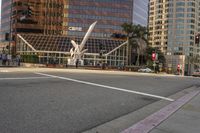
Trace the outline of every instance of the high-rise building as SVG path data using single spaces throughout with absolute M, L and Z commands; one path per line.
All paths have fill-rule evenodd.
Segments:
M 123 0 L 125 1 L 117 0 L 108 0 L 104 1 L 98 0 L 81 0 L 83 1 L 77 0 L 71 0 L 69 1 L 68 12 L 68 25 L 67 23 L 68 29 L 68 35 L 79 35 L 83 36 L 89 25 L 95 21 L 98 21 L 97 25 L 92 35 L 92 36 L 99 37 L 110 37 L 112 33 L 121 33 L 122 31 L 121 25 L 126 22 L 129 23 L 133 20 L 132 19 L 133 0 Z M 74 30 L 72 29 L 75 28 Z
M 148 22 L 148 12 L 149 0 L 134 0 L 133 3 L 133 24 L 137 24 L 135 25 L 139 24 L 143 26 L 147 26 Z
M 149 44 L 153 47 L 159 48 L 166 55 L 169 66 L 175 69 L 176 71 L 176 67 L 182 62 L 182 68 L 188 71 L 191 68 L 200 67 L 197 60 L 195 64 L 193 59 L 198 60 L 198 55 L 200 55 L 199 35 L 200 27 L 200 0 L 189 0 L 191 1 L 185 0 L 150 0 L 149 13 Z
M 149 29 L 149 42 L 151 46 L 156 47 L 157 47 L 166 54 L 170 53 L 174 55 L 187 55 L 192 56 L 198 54 L 200 54 L 199 51 L 199 44 L 195 43 L 195 35 L 199 34 L 200 28 L 200 20 L 199 22 L 200 15 L 199 17 L 200 10 L 199 8 L 200 4 L 200 0 L 194 0 L 190 1 L 182 0 L 150 0 Z
M 137 1 L 139 0 L 108 0 L 104 1 L 98 0 L 58 0 L 54 1 L 50 0 L 2 0 L 2 23 L 0 36 L 0 40 L 4 40 L 7 33 L 12 33 L 13 35 L 17 33 L 35 33 L 39 34 L 60 35 L 83 36 L 86 31 L 88 26 L 95 21 L 99 21 L 92 35 L 94 37 L 102 38 L 109 37 L 114 33 L 122 33 L 121 25 L 126 22 L 128 23 L 132 22 L 135 24 L 140 24 L 147 27 L 148 3 L 149 0 Z
M 64 25 L 67 21 L 67 20 L 68 19 L 63 16 L 67 14 L 67 10 L 68 0 L 58 0 L 53 2 L 50 0 L 36 0 L 38 1 L 32 0 L 2 0 L 2 17 L 1 36 L 1 40 L 3 40 L 4 39 L 6 34 L 11 32 L 14 36 L 17 33 L 26 33 L 53 34 L 60 35 L 65 34 L 62 32 L 66 30 L 66 29 Z M 11 5 L 12 2 L 12 7 Z
M 123 46 L 125 46 L 124 40 L 120 40 L 111 38 L 112 34 L 115 33 L 124 34 L 121 25 L 125 23 L 141 24 L 139 25 L 147 26 L 148 4 L 148 0 L 144 0 L 140 1 L 136 0 L 2 0 L 2 24 L 0 36 L 0 41 L 7 40 L 8 43 L 2 47 L 6 47 L 6 51 L 10 51 L 7 53 L 19 53 L 23 55 L 27 50 L 33 50 L 33 54 L 40 55 L 40 60 L 48 61 L 50 55 L 55 56 L 62 54 L 62 59 L 67 54 L 63 54 L 70 51 L 71 46 L 70 39 L 77 40 L 79 44 L 82 37 L 83 37 L 91 24 L 96 21 L 98 22 L 91 35 L 91 38 L 86 45 L 88 52 L 86 56 L 93 55 L 92 59 L 96 59 L 99 53 L 103 51 L 110 54 L 114 54 L 114 52 L 107 51 L 113 49 L 120 51 L 114 47 L 121 48 L 121 57 L 123 54 L 123 61 L 125 61 L 126 55 L 125 57 L 126 52 L 122 52 L 122 48 L 117 46 L 123 43 Z M 116 58 L 110 57 L 115 63 L 110 62 L 110 64 L 114 64 L 116 65 L 122 61 L 115 54 Z M 112 45 L 110 46 L 106 46 L 102 47 L 102 45 Z
M 112 0 L 101 1 L 97 0 L 56 0 L 58 1 L 47 0 L 2 0 L 2 19 L 1 36 L 1 40 L 5 38 L 6 33 L 12 32 L 12 34 L 19 33 L 35 33 L 55 35 L 83 36 L 86 31 L 88 26 L 95 21 L 98 21 L 98 24 L 93 33 L 92 36 L 97 37 L 110 37 L 111 34 L 114 33 L 122 32 L 121 25 L 126 22 L 128 23 L 132 22 L 133 12 L 133 0 L 123 0 L 125 1 L 117 0 L 114 1 Z M 12 2 L 12 8 L 10 7 Z M 10 32 L 10 26 L 12 30 Z

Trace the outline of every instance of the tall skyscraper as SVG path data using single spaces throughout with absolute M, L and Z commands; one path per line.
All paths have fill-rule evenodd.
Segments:
M 108 0 L 104 1 L 96 0 L 58 0 L 54 1 L 50 0 L 2 0 L 2 25 L 1 29 L 0 40 L 4 40 L 7 32 L 8 33 L 12 32 L 13 34 L 20 33 L 35 33 L 39 34 L 62 35 L 79 36 L 83 36 L 86 31 L 88 26 L 95 21 L 99 21 L 92 35 L 94 37 L 102 38 L 109 37 L 114 33 L 122 33 L 121 25 L 126 22 L 128 23 L 132 22 L 135 24 L 147 25 L 148 5 L 148 0 L 139 1 L 137 0 Z M 12 8 L 10 7 L 12 2 Z M 10 26 L 12 30 L 10 32 Z M 10 13 L 12 9 L 12 14 Z
M 200 14 L 199 16 L 200 10 L 200 0 L 189 0 L 191 1 L 185 0 L 150 0 L 149 23 L 149 42 L 152 47 L 156 47 L 158 48 L 167 55 L 171 55 L 171 61 L 173 65 L 173 57 L 178 57 L 178 55 L 182 55 L 186 57 L 187 60 L 185 62 L 186 64 L 185 69 L 191 68 L 190 67 L 190 60 L 200 54 L 199 39 L 194 38 L 199 37 L 200 25 Z M 183 63 L 183 67 L 184 69 L 184 65 Z
M 124 40 L 110 38 L 113 33 L 123 33 L 121 25 L 124 23 L 130 23 L 139 24 L 146 26 L 147 24 L 148 0 L 139 1 L 137 0 L 71 0 L 2 0 L 2 15 L 1 40 L 7 40 L 11 37 L 9 45 L 9 48 L 7 43 L 6 46 L 7 51 L 14 51 L 9 53 L 11 53 L 30 54 L 27 52 L 32 50 L 34 55 L 40 55 L 39 59 L 47 61 L 51 56 L 57 56 L 59 52 L 59 58 L 64 58 L 67 51 L 68 53 L 71 46 L 70 40 L 75 40 L 79 43 L 91 24 L 96 21 L 98 22 L 90 37 L 91 37 L 86 45 L 89 53 L 85 57 L 91 59 L 90 55 L 93 55 L 92 59 L 96 60 L 96 56 L 103 50 L 108 52 L 109 54 L 114 54 L 113 52 L 109 53 L 108 50 L 112 50 L 123 43 L 123 47 L 119 47 L 121 50 L 121 54 L 124 62 L 125 58 L 125 52 L 123 52 L 125 45 Z M 120 58 L 114 58 L 109 55 L 106 56 L 111 60 L 115 59 L 115 62 L 110 61 L 110 64 L 117 65 L 116 61 L 120 64 Z M 113 56 L 117 57 L 116 54 Z
M 133 24 L 137 24 L 135 25 L 139 24 L 143 26 L 147 26 L 148 22 L 148 12 L 149 0 L 134 0 L 133 3 Z
M 126 22 L 128 23 L 132 22 L 133 12 L 133 0 L 123 0 L 125 1 L 117 0 L 116 1 L 110 0 L 105 1 L 93 0 L 58 0 L 57 1 L 47 0 L 2 0 L 2 25 L 1 40 L 5 37 L 6 33 L 10 33 L 10 25 L 12 30 L 11 30 L 13 34 L 18 33 L 34 33 L 60 35 L 83 36 L 86 31 L 88 26 L 95 21 L 98 21 L 98 24 L 93 33 L 92 36 L 97 37 L 110 37 L 111 34 L 117 32 L 122 32 L 121 25 Z M 10 23 L 10 19 L 12 20 L 12 24 Z M 12 2 L 12 8 L 10 7 Z M 12 14 L 10 13 L 12 9 Z
M 52 2 L 54 1 L 48 0 L 36 0 L 38 1 L 32 0 L 2 0 L 2 19 L 1 36 L 1 40 L 5 38 L 6 33 L 8 33 L 12 32 L 13 35 L 17 33 L 25 33 L 54 34 L 59 35 L 64 34 L 63 31 L 65 31 L 65 27 L 63 24 L 68 20 L 63 16 L 66 15 L 67 11 L 68 0 L 59 0 Z M 11 5 L 12 2 L 12 7 Z M 11 31 L 10 29 L 11 26 Z
M 200 0 L 187 1 L 183 0 L 150 0 L 150 5 L 149 26 L 149 30 L 150 34 L 149 39 L 150 45 L 154 47 L 157 47 L 166 54 L 170 53 L 174 55 L 187 55 L 192 56 L 198 54 L 199 54 L 199 44 L 195 44 L 195 37 L 199 32 L 200 31 L 199 27 L 200 23 L 199 18 L 200 18 L 199 14 L 200 12 L 199 8 L 200 4 Z
M 98 21 L 97 25 L 92 35 L 92 36 L 99 37 L 110 37 L 112 33 L 121 33 L 122 31 L 121 25 L 126 22 L 129 23 L 133 20 L 132 19 L 133 0 L 123 0 L 125 1 L 118 0 L 112 1 L 114 0 L 99 1 L 101 0 L 81 0 L 83 1 L 77 0 L 71 0 L 69 1 L 68 12 L 68 20 L 69 18 L 68 25 L 68 35 L 77 35 L 77 34 L 82 36 L 85 32 L 86 31 L 88 26 L 95 21 Z M 78 33 L 77 31 L 72 29 L 71 27 L 74 27 L 80 30 L 79 31 Z

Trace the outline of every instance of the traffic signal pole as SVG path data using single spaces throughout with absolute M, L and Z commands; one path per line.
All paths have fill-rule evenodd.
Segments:
M 156 61 L 156 52 L 153 52 L 152 54 L 152 58 L 153 62 L 154 71 L 155 73 Z

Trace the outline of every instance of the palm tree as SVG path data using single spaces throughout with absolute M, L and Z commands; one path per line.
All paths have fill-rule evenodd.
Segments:
M 145 53 L 145 50 L 147 46 L 147 41 L 146 37 L 147 33 L 147 28 L 140 25 L 134 25 L 131 23 L 124 23 L 122 26 L 124 32 L 126 33 L 127 37 L 127 51 L 128 55 L 127 64 L 130 65 L 131 63 L 131 53 L 133 52 L 131 52 L 133 48 L 137 51 L 137 58 L 136 65 L 140 66 L 139 65 L 141 64 L 139 64 L 141 52 L 144 53 Z
M 144 55 L 146 47 L 147 47 L 147 42 L 148 42 L 146 38 L 147 34 L 147 28 L 140 25 L 134 25 L 133 28 L 134 26 L 133 30 L 134 28 L 133 34 L 134 32 L 133 36 L 136 40 L 138 44 L 137 55 L 138 53 L 137 58 L 136 65 L 138 66 L 140 65 L 139 60 L 140 62 L 140 56 L 142 52 L 143 54 Z
M 126 54 L 127 52 L 126 63 L 128 65 L 130 65 L 131 61 L 131 56 L 130 41 L 130 37 L 133 32 L 134 28 L 133 30 L 133 24 L 131 23 L 125 23 L 121 25 L 121 26 L 123 30 L 126 34 L 127 38 L 127 45 Z

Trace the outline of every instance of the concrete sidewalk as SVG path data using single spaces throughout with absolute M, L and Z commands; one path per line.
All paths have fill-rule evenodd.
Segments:
M 200 125 L 199 127 L 200 119 L 200 88 L 194 87 L 193 87 L 182 93 L 184 94 L 184 95 L 177 99 L 175 97 L 174 102 L 173 102 L 164 107 L 140 121 L 136 123 L 127 129 L 122 132 L 123 133 L 191 133 L 199 133 L 200 131 Z
M 176 112 L 172 115 L 166 120 L 158 126 L 151 131 L 150 133 L 199 133 L 200 131 L 200 94 L 199 94 L 196 96 L 190 101 L 182 107 Z
M 16 61 L 12 61 L 8 63 L 7 61 L 5 65 L 2 64 L 2 60 L 0 60 L 0 67 L 6 67 L 4 68 L 9 67 L 18 67 L 17 64 L 17 62 Z

